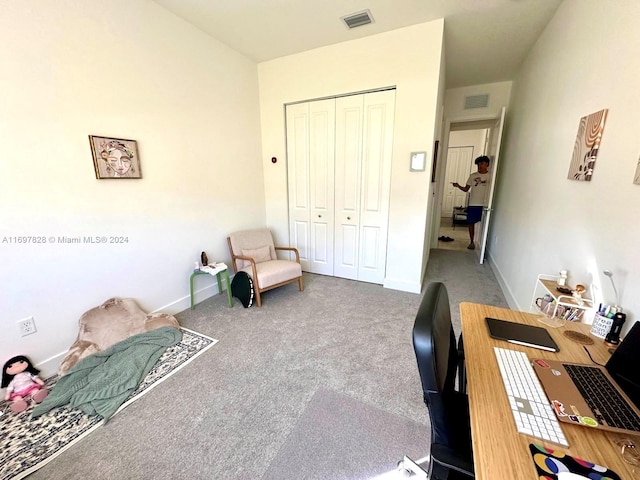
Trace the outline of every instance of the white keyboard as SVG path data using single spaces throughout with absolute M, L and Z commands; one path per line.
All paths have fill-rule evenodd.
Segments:
M 525 353 L 518 351 L 494 347 L 496 357 L 518 432 L 546 440 L 564 446 L 569 446 L 557 419 L 540 383 Z

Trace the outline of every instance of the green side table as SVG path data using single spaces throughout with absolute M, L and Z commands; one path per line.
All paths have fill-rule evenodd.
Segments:
M 215 274 L 217 279 L 219 293 L 222 294 L 222 284 L 221 279 L 224 278 L 226 282 L 226 288 L 228 299 L 229 307 L 233 307 L 233 302 L 231 290 L 230 285 L 230 279 L 227 268 L 223 269 Z M 199 275 L 211 275 L 210 273 L 203 271 L 197 270 L 199 271 L 194 271 L 190 277 L 190 292 L 191 310 L 195 309 L 194 308 L 194 291 L 193 286 L 194 282 L 194 278 Z

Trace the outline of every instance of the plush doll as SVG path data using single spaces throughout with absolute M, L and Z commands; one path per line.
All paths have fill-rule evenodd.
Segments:
M 31 363 L 27 357 L 23 356 L 15 356 L 7 361 L 3 367 L 1 387 L 6 389 L 5 399 L 12 402 L 10 408 L 14 413 L 19 413 L 25 410 L 28 405 L 26 400 L 30 397 L 36 403 L 42 402 L 47 396 L 49 392 L 44 386 L 44 381 L 38 377 L 39 371 Z

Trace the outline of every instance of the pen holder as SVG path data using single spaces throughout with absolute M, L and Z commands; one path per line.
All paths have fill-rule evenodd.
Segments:
M 596 313 L 594 317 L 593 323 L 590 331 L 593 336 L 604 339 L 609 332 L 613 323 L 613 318 L 608 318 L 597 313 Z

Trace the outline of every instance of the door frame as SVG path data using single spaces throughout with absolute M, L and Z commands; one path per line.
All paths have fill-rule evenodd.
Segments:
M 484 263 L 487 252 L 487 247 L 488 235 L 491 224 L 491 216 L 494 209 L 493 204 L 494 197 L 497 184 L 497 179 L 502 142 L 506 117 L 506 107 L 502 107 L 499 120 L 495 123 L 498 129 L 497 132 L 491 131 L 489 137 L 491 141 L 488 146 L 487 154 L 494 157 L 491 160 L 492 164 L 490 189 L 486 200 L 487 204 L 484 209 L 484 214 L 482 218 L 482 222 L 480 231 L 481 239 L 479 253 L 478 251 L 480 264 Z M 495 153 L 493 150 L 493 135 L 497 133 L 495 140 Z
M 444 121 L 442 140 L 442 150 L 443 154 L 440 157 L 441 161 L 437 173 L 437 185 L 435 194 L 436 200 L 435 205 L 436 209 L 432 218 L 430 248 L 437 248 L 438 244 L 438 236 L 444 191 L 444 186 L 446 166 L 446 155 L 443 153 L 448 151 L 449 145 L 449 137 L 453 125 L 455 130 L 475 130 L 489 128 L 493 128 L 495 121 L 501 118 L 501 109 L 494 114 L 477 115 L 454 117 L 446 117 Z

